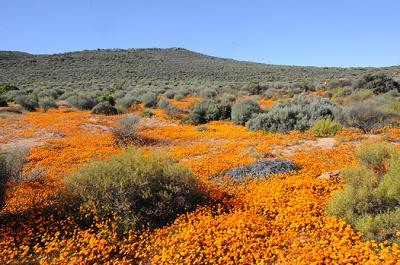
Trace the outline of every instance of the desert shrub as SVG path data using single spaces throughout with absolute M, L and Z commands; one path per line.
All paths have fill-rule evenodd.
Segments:
M 145 118 L 152 118 L 150 117 L 154 116 L 154 114 L 151 110 L 146 108 L 147 109 L 143 109 L 139 114 L 140 117 Z
M 261 130 L 275 132 L 285 132 L 293 130 L 298 130 L 303 131 L 311 127 L 316 120 L 321 119 L 331 119 L 335 118 L 336 107 L 332 102 L 327 99 L 316 97 L 310 97 L 296 96 L 293 100 L 281 101 L 273 106 L 268 113 L 260 114 L 252 118 L 246 123 L 246 127 L 250 130 Z
M 138 135 L 138 131 L 137 124 L 138 124 L 140 120 L 136 116 L 129 114 L 120 119 L 117 124 L 112 130 L 114 137 L 119 145 L 127 145 L 132 144 L 143 145 L 146 143 L 146 139 Z
M 97 101 L 100 102 L 107 102 L 111 105 L 114 106 L 116 103 L 114 98 L 110 92 L 108 91 L 104 92 L 101 95 L 97 97 Z
M 154 226 L 164 224 L 173 220 L 179 214 L 192 209 L 201 201 L 202 195 L 197 189 L 198 185 L 197 180 L 188 169 L 159 153 L 147 153 L 144 149 L 129 148 L 121 154 L 117 155 L 106 161 L 93 162 L 83 167 L 73 174 L 66 177 L 65 182 L 68 189 L 82 200 L 84 206 L 95 210 L 102 215 L 114 213 L 137 225 L 144 225 L 148 223 Z
M 159 100 L 157 104 L 157 107 L 161 109 L 166 109 L 171 106 L 168 101 L 163 98 Z
M 260 113 L 261 111 L 259 104 L 253 100 L 247 99 L 242 99 L 235 102 L 236 103 L 232 106 L 231 117 L 232 121 L 236 124 L 243 125 L 254 115 Z
M 365 239 L 373 239 L 377 241 L 381 241 L 386 240 L 399 242 L 399 238 L 395 235 L 400 229 L 400 152 L 392 145 L 382 142 L 365 142 L 355 151 L 355 156 L 358 162 L 357 166 L 340 171 L 345 183 L 344 189 L 334 194 L 326 209 L 329 214 L 342 218 L 356 229 L 362 232 Z
M 48 109 L 53 108 L 58 108 L 57 104 L 56 103 L 53 98 L 48 97 L 44 97 L 46 98 L 40 98 L 39 101 L 39 107 L 43 109 L 46 113 Z
M 311 128 L 311 130 L 315 136 L 322 137 L 326 137 L 333 136 L 342 128 L 341 124 L 337 121 L 330 119 L 320 119 L 315 122 Z
M 345 125 L 356 128 L 361 129 L 365 133 L 372 131 L 374 129 L 380 128 L 384 126 L 390 121 L 391 115 L 383 111 L 376 106 L 364 103 L 359 103 L 351 106 L 347 107 L 344 111 L 343 121 Z
M 202 90 L 200 94 L 203 98 L 208 99 L 212 99 L 216 97 L 218 93 L 217 92 L 215 89 L 209 88 L 205 88 L 207 89 Z
M 6 150 L 0 149 L 0 211 L 4 202 L 4 197 L 6 190 L 6 182 L 12 179 L 17 181 L 21 180 L 22 176 L 22 169 L 24 164 L 25 164 L 28 152 L 28 149 L 24 147 L 13 147 Z
M 15 86 L 6 84 L 1 84 L 0 87 L 0 95 L 2 95 L 10 91 L 19 90 L 19 88 Z
M 366 89 L 360 89 L 353 91 L 351 94 L 344 99 L 343 104 L 347 105 L 351 105 L 357 102 L 361 102 L 371 98 L 374 97 L 374 93 L 370 90 Z
M 90 110 L 98 103 L 96 98 L 90 95 L 80 94 L 76 95 L 75 95 L 68 98 L 67 99 L 68 104 L 72 107 L 74 107 L 81 110 Z
M 180 100 L 184 99 L 185 98 L 184 94 L 180 93 L 178 93 L 174 95 L 174 99 L 179 101 Z
M 390 78 L 385 75 L 381 74 L 375 75 L 368 74 L 364 76 L 352 86 L 355 88 L 363 88 L 372 90 L 374 94 L 379 94 L 386 93 L 392 90 L 400 91 L 400 84 L 391 78 Z
M 132 107 L 132 105 L 140 103 L 139 102 L 139 101 L 133 97 L 127 95 L 122 98 L 117 100 L 115 105 L 117 109 L 118 109 L 122 111 L 126 111 Z
M 22 108 L 28 111 L 35 111 L 38 106 L 38 102 L 31 97 L 29 96 L 22 95 L 16 97 L 16 103 L 20 105 L 21 105 Z
M 207 99 L 209 100 L 204 100 L 196 103 L 191 113 L 181 121 L 184 122 L 189 122 L 196 125 L 201 124 L 207 123 L 208 121 L 229 119 L 231 114 L 231 105 L 227 102 L 220 102 L 213 100 Z
M 7 101 L 3 99 L 0 98 L 0 107 L 7 107 L 8 105 Z
M 118 110 L 114 107 L 107 101 L 103 102 L 101 102 L 95 106 L 93 108 L 91 112 L 93 114 L 113 115 L 117 115 L 118 114 Z
M 167 90 L 164 94 L 164 96 L 170 99 L 174 98 L 175 94 L 175 91 L 170 89 L 171 90 Z
M 141 98 L 142 103 L 143 103 L 145 108 L 151 108 L 157 106 L 158 101 L 157 96 L 155 93 L 151 92 L 146 92 Z
M 329 82 L 327 86 L 328 89 L 339 88 L 346 87 L 350 87 L 352 86 L 352 82 L 350 80 L 340 79 L 341 80 L 337 80 Z

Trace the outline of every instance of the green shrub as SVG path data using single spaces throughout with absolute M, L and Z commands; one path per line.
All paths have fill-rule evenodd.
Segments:
M 93 108 L 91 112 L 93 114 L 113 115 L 117 115 L 118 114 L 118 110 L 114 107 L 107 101 L 103 102 L 101 102 L 95 106 Z
M 243 100 L 238 100 L 232 107 L 231 117 L 232 121 L 236 124 L 243 125 L 254 115 L 260 113 L 261 111 L 259 104 L 253 100 L 247 99 L 241 99 Z
M 272 107 L 269 112 L 255 116 L 246 123 L 246 127 L 250 130 L 261 130 L 275 132 L 285 132 L 293 130 L 298 130 L 303 131 L 311 127 L 314 122 L 319 119 L 332 119 L 335 117 L 336 107 L 332 102 L 327 99 L 316 97 L 311 97 L 295 96 L 293 100 L 288 100 L 279 102 Z
M 2 95 L 10 91 L 19 90 L 19 88 L 15 86 L 6 84 L 1 84 L 0 87 L 0 95 Z
M 345 186 L 343 190 L 336 192 L 326 207 L 328 214 L 342 218 L 356 229 L 362 232 L 365 239 L 373 239 L 377 241 L 389 240 L 391 242 L 400 241 L 395 235 L 400 229 L 400 152 L 392 145 L 382 142 L 363 142 L 354 154 L 359 164 L 355 167 L 349 168 L 340 171 L 345 181 Z
M 90 163 L 65 178 L 66 187 L 82 201 L 84 206 L 95 210 L 102 215 L 114 213 L 137 225 L 143 225 L 149 222 L 153 226 L 164 224 L 173 220 L 179 214 L 192 209 L 202 200 L 202 194 L 197 190 L 198 186 L 197 181 L 189 170 L 160 153 L 147 153 L 142 149 L 129 148 L 121 154 L 113 157 L 109 160 Z
M 48 109 L 53 108 L 58 108 L 57 104 L 56 103 L 53 98 L 48 97 L 44 97 L 46 98 L 40 98 L 39 101 L 39 107 L 43 109 L 46 113 Z
M 150 109 L 149 109 L 143 109 L 139 114 L 140 117 L 145 118 L 150 118 L 155 115 L 154 114 Z
M 16 103 L 20 105 L 21 105 L 22 108 L 28 111 L 35 111 L 38 106 L 38 102 L 31 97 L 29 96 L 21 95 L 16 97 Z
M 325 137 L 334 136 L 342 127 L 340 123 L 334 120 L 330 119 L 320 119 L 315 122 L 311 128 L 311 130 L 315 136 L 321 137 Z

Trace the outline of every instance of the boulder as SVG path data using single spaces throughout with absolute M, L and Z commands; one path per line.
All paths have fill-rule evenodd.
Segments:
M 334 177 L 339 175 L 340 173 L 340 171 L 339 170 L 335 170 L 333 171 L 324 173 L 317 177 L 317 179 L 323 179 L 328 180 Z
M 267 159 L 259 160 L 248 165 L 232 168 L 225 172 L 224 176 L 230 177 L 235 180 L 241 182 L 243 181 L 245 177 L 257 178 L 262 177 L 266 177 L 271 174 L 282 173 L 288 172 L 294 170 L 298 170 L 301 168 L 287 159 L 276 158 L 278 159 Z

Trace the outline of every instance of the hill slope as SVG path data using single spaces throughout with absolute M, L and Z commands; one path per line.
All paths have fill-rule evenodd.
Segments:
M 189 82 L 196 80 L 221 83 L 232 82 L 247 82 L 253 80 L 265 82 L 323 82 L 327 80 L 342 78 L 354 78 L 369 72 L 373 73 L 382 72 L 394 77 L 400 76 L 400 67 L 372 68 L 329 68 L 270 65 L 219 58 L 205 55 L 180 48 L 159 49 L 154 48 L 150 49 L 116 49 L 83 51 L 49 55 L 34 55 L 20 52 L 0 51 L 0 83 L 14 84 L 19 86 L 58 85 L 86 87 L 99 86 L 116 82 L 121 83 L 135 84 L 139 81 L 170 81 Z

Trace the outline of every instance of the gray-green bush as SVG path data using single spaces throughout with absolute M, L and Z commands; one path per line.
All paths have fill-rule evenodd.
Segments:
M 22 108 L 28 111 L 35 111 L 38 106 L 39 108 L 38 102 L 30 96 L 22 95 L 20 95 L 16 97 L 16 103 L 20 105 L 21 105 Z
M 181 121 L 184 122 L 189 122 L 195 125 L 203 124 L 215 120 L 225 120 L 230 118 L 231 112 L 231 105 L 227 102 L 219 102 L 215 100 L 208 99 L 196 103 L 191 113 Z
M 28 152 L 28 149 L 24 147 L 13 147 L 6 150 L 0 148 L 0 211 L 4 202 L 4 198 L 6 190 L 6 184 L 9 180 L 14 179 L 12 180 L 20 181 L 22 177 L 22 169 L 24 164 L 25 164 Z
M 38 104 L 40 108 L 42 108 L 46 113 L 48 109 L 53 108 L 58 108 L 57 104 L 56 103 L 53 98 L 47 97 L 43 98 L 40 98 L 39 100 L 39 104 Z
M 261 130 L 275 132 L 287 132 L 293 130 L 303 131 L 311 127 L 316 120 L 325 118 L 334 119 L 337 106 L 327 99 L 318 97 L 313 97 L 295 96 L 292 100 L 288 100 L 279 102 L 272 107 L 268 113 L 263 113 L 256 116 L 251 119 L 246 123 L 246 127 L 250 130 Z
M 232 106 L 231 117 L 232 121 L 236 124 L 243 125 L 254 115 L 255 115 L 261 112 L 261 109 L 258 103 L 253 100 L 249 99 L 242 99 L 235 102 L 236 103 Z

